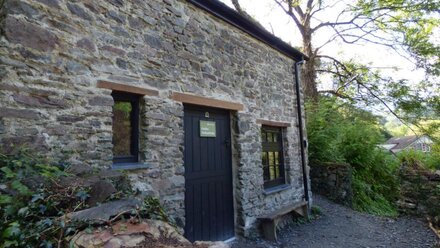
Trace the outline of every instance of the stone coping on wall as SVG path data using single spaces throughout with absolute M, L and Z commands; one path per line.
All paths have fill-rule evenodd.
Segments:
M 198 105 L 202 106 L 219 108 L 224 109 L 237 111 L 241 111 L 244 109 L 244 105 L 240 103 L 233 102 L 215 99 L 206 97 L 198 96 L 186 93 L 172 92 L 170 96 L 171 99 L 184 103 Z
M 257 124 L 258 124 L 270 126 L 277 127 L 291 127 L 291 123 L 287 122 L 274 121 L 270 120 L 258 119 L 256 120 Z
M 97 85 L 98 88 L 103 88 L 112 90 L 130 93 L 147 96 L 158 96 L 159 92 L 155 90 L 144 88 L 129 85 L 111 82 L 103 80 L 98 80 Z

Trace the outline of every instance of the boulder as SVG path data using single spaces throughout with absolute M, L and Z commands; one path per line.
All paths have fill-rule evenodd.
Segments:
M 216 248 L 230 248 L 230 246 L 223 242 L 219 241 L 212 242 L 210 241 L 197 241 L 193 243 L 198 247 Z
M 82 231 L 72 237 L 70 243 L 73 247 L 80 248 L 110 248 L 123 247 L 128 248 L 132 247 L 153 248 L 169 248 L 173 247 L 190 248 L 229 248 L 229 246 L 223 242 L 196 242 L 193 244 L 176 231 L 174 227 L 167 223 L 159 220 L 143 220 L 139 222 L 135 222 L 134 220 L 121 220 L 113 224 L 104 228 L 98 228 L 93 232 Z
M 142 203 L 136 199 L 122 199 L 124 200 L 119 200 L 101 204 L 101 205 L 87 209 L 71 213 L 66 216 L 75 221 L 82 221 L 98 223 L 102 223 L 107 221 L 111 219 L 112 217 L 124 212 L 136 209 L 140 207 Z
M 112 183 L 104 180 L 101 180 L 91 185 L 91 188 L 89 192 L 90 197 L 87 200 L 87 204 L 90 206 L 95 206 L 99 203 L 104 201 L 113 194 L 117 192 L 116 188 L 114 187 Z

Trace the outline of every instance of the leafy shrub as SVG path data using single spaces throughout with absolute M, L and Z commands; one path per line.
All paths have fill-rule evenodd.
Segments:
M 161 205 L 159 199 L 158 199 L 154 197 L 146 197 L 144 200 L 143 205 L 140 210 L 141 216 L 141 217 L 149 219 L 156 219 L 161 220 L 166 222 L 170 222 L 170 220 L 164 209 Z M 173 224 L 175 223 L 170 223 Z
M 0 248 L 9 247 L 66 247 L 68 242 L 66 238 L 85 228 L 90 228 L 90 223 L 73 222 L 65 216 L 69 213 L 87 208 L 86 201 L 89 197 L 87 184 L 85 179 L 67 173 L 64 166 L 54 163 L 43 157 L 34 154 L 26 150 L 22 150 L 13 155 L 0 155 Z M 141 207 L 115 217 L 109 222 L 124 218 L 142 218 L 159 219 L 165 221 L 169 219 L 157 198 L 146 197 Z M 133 192 L 125 188 L 129 187 L 121 181 L 120 190 L 108 199 L 124 198 L 132 196 Z M 93 172 L 90 176 L 96 175 L 99 171 Z
M 0 204 L 0 214 L 1 216 L 0 227 L 2 247 L 52 247 L 56 245 L 60 242 L 62 237 L 75 231 L 74 226 L 61 217 L 68 211 L 72 211 L 84 204 L 87 194 L 82 188 L 69 187 L 65 188 L 58 185 L 57 180 L 59 177 L 68 175 L 64 172 L 64 167 L 52 163 L 48 160 L 30 153 L 25 150 L 21 150 L 17 154 L 8 156 L 0 154 L 0 183 L 1 187 Z
M 68 221 L 62 216 L 66 213 L 79 209 L 85 205 L 84 202 L 88 196 L 86 188 L 72 186 L 66 187 L 59 185 L 58 178 L 69 175 L 64 170 L 63 166 L 55 164 L 40 156 L 33 154 L 26 150 L 22 150 L 15 154 L 7 156 L 0 154 L 0 183 L 1 187 L 0 192 L 0 213 L 1 217 L 0 226 L 1 237 L 0 238 L 1 247 L 49 247 L 60 246 L 65 236 L 75 232 L 75 224 Z
M 384 133 L 379 126 L 378 118 L 366 111 L 357 108 L 353 105 L 341 102 L 333 98 L 322 98 L 318 104 L 308 104 L 307 121 L 307 127 L 309 143 L 309 157 L 311 166 L 324 162 L 341 162 L 350 164 L 353 168 L 353 207 L 358 210 L 375 214 L 395 216 L 396 212 L 394 204 L 398 195 L 398 183 L 396 172 L 398 165 L 398 161 L 390 154 L 378 148 L 377 145 L 384 141 Z
M 412 165 L 417 164 L 427 169 L 440 170 L 440 144 L 433 144 L 432 148 L 430 153 L 425 153 L 421 151 L 411 149 L 402 151 L 397 155 L 401 163 L 405 163 L 410 164 Z

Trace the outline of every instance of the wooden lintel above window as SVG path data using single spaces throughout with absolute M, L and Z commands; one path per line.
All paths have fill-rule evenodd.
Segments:
M 291 123 L 287 122 L 272 121 L 270 120 L 257 119 L 257 124 L 265 125 L 269 126 L 278 127 L 290 127 L 291 125 Z
M 183 93 L 176 92 L 172 92 L 170 96 L 171 99 L 184 103 L 197 105 L 225 109 L 229 110 L 242 111 L 244 108 L 243 104 L 239 103 L 221 100 L 205 97 L 199 96 Z
M 123 84 L 116 83 L 102 80 L 97 81 L 97 87 L 100 88 L 110 89 L 116 91 L 129 93 L 141 95 L 146 96 L 158 96 L 159 92 L 156 90 L 149 89 Z

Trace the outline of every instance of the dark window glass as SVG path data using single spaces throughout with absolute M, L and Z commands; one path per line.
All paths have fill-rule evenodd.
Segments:
M 138 162 L 138 142 L 139 132 L 138 128 L 139 104 L 139 96 L 135 95 L 116 92 L 113 92 L 112 95 L 114 99 L 113 114 L 113 137 L 112 141 L 113 145 L 113 162 L 116 163 Z
M 263 137 L 267 137 L 267 139 L 262 139 L 262 157 L 264 184 L 265 188 L 269 188 L 275 186 L 280 185 L 285 183 L 284 168 L 283 148 L 282 143 L 282 129 L 274 127 L 263 126 L 261 130 L 262 134 L 260 135 Z

